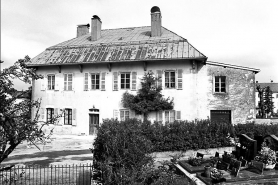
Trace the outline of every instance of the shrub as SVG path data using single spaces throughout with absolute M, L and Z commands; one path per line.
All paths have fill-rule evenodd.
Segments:
M 272 135 L 270 134 L 278 135 L 278 124 L 259 124 L 251 123 L 247 123 L 245 124 L 239 124 L 234 126 L 235 131 L 237 135 L 244 134 L 248 135 L 249 137 L 254 138 L 254 136 L 263 136 L 263 137 L 267 135 Z

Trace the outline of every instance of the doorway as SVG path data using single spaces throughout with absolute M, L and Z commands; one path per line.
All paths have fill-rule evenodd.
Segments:
M 97 134 L 97 129 L 99 125 L 99 114 L 89 114 L 89 135 L 92 135 Z

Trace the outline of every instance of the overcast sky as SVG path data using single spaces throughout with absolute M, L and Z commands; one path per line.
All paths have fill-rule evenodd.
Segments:
M 3 60 L 2 69 L 11 65 L 18 59 L 28 55 L 32 58 L 51 46 L 76 37 L 76 28 L 78 24 L 90 23 L 90 20 L 93 15 L 97 15 L 102 19 L 102 29 L 109 29 L 131 27 L 150 26 L 151 21 L 150 16 L 150 10 L 152 6 L 159 6 L 162 14 L 162 25 L 168 29 L 185 38 L 195 47 L 200 51 L 207 56 L 209 61 L 225 63 L 248 67 L 257 68 L 261 70 L 256 76 L 256 81 L 263 82 L 278 81 L 278 0 L 176 0 L 172 1 L 168 0 L 111 0 L 1 0 L 1 60 Z M 23 88 L 22 84 L 17 84 L 18 89 Z

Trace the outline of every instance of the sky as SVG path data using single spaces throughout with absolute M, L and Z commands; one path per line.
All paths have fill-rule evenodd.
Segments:
M 1 0 L 1 60 L 5 62 L 2 64 L 1 69 L 5 68 L 27 55 L 32 58 L 39 54 L 49 47 L 59 43 L 76 37 L 76 31 L 77 25 L 90 23 L 92 15 L 98 15 L 102 21 L 102 29 L 110 29 L 130 27 L 150 26 L 151 22 L 150 10 L 154 5 L 160 8 L 162 16 L 162 26 L 172 31 L 186 39 L 195 47 L 205 55 L 207 56 L 209 61 L 231 64 L 259 69 L 261 70 L 256 76 L 256 81 L 263 82 L 278 81 L 278 0 L 177 0 L 173 1 L 165 0 Z M 19 89 L 26 89 L 25 85 L 15 81 L 15 87 Z

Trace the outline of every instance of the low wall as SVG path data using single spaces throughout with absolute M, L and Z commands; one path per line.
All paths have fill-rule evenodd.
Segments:
M 278 124 L 278 118 L 264 119 L 257 118 L 255 121 L 256 124 Z
M 235 147 L 223 147 L 219 148 L 214 148 L 204 149 L 194 150 L 190 150 L 183 152 L 179 151 L 167 152 L 155 152 L 151 154 L 152 158 L 153 156 L 156 162 L 160 161 L 164 161 L 166 160 L 168 161 L 173 158 L 170 156 L 173 156 L 178 155 L 182 153 L 183 156 L 179 159 L 182 160 L 186 160 L 190 157 L 195 156 L 197 152 L 204 154 L 204 158 L 208 158 L 215 155 L 216 151 L 217 152 L 221 154 L 223 154 L 225 150 L 226 151 L 229 153 L 231 153 L 234 149 L 235 151 Z

